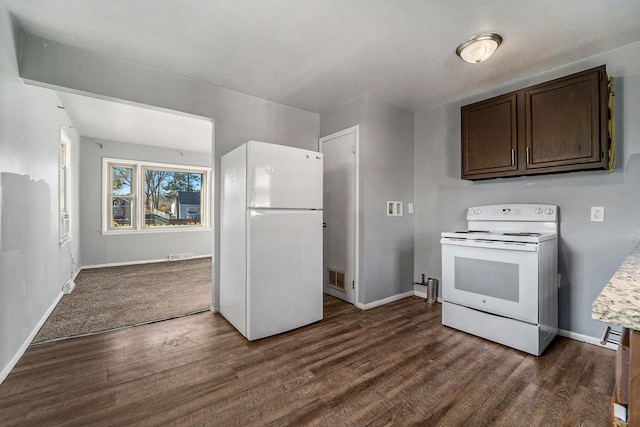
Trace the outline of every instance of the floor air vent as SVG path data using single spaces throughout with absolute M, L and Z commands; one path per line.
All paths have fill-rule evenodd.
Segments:
M 344 291 L 345 289 L 345 273 L 346 272 L 332 269 L 328 269 L 328 284 L 332 287 Z
M 184 260 L 193 258 L 193 253 L 185 253 L 181 254 L 170 254 L 169 256 L 169 260 L 172 261 Z

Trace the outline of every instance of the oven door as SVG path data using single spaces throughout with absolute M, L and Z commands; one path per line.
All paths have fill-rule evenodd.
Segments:
M 538 245 L 534 243 L 520 243 L 442 238 L 442 300 L 487 312 L 536 324 L 538 323 Z

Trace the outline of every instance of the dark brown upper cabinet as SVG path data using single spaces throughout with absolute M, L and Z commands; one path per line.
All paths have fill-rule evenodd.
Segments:
M 508 94 L 467 106 L 462 108 L 462 157 L 463 177 L 488 174 L 500 176 L 504 173 L 511 173 L 517 171 L 517 100 L 516 94 Z
M 606 169 L 608 165 L 608 136 L 607 131 L 608 109 L 608 90 L 606 69 L 604 65 L 599 67 L 461 107 L 462 163 L 462 178 L 468 180 L 593 169 Z

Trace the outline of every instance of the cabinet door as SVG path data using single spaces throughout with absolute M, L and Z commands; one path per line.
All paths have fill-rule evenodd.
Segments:
M 606 98 L 606 90 L 601 97 L 601 87 L 606 87 L 606 82 L 601 81 L 606 74 L 596 69 L 532 87 L 524 91 L 525 107 L 525 133 L 526 167 L 527 173 L 542 173 L 558 171 L 578 170 L 602 167 L 606 165 L 606 152 L 601 147 L 602 132 L 606 125 L 606 115 L 601 115 L 601 111 L 606 112 L 606 105 L 601 105 L 602 97 Z M 606 142 L 606 132 L 602 140 Z
M 461 135 L 462 139 L 462 179 L 468 179 L 486 178 L 509 175 L 511 171 L 517 171 L 517 139 L 516 94 L 512 93 L 484 101 L 461 107 L 462 123 Z

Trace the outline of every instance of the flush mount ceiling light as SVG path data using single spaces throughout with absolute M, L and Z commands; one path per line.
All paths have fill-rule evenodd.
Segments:
M 502 42 L 502 38 L 499 34 L 487 32 L 478 34 L 471 37 L 459 45 L 456 50 L 456 54 L 468 63 L 479 63 L 484 61 L 489 58 Z

